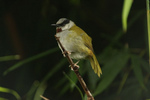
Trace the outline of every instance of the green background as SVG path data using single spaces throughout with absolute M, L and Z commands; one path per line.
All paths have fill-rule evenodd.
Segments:
M 148 62 L 149 61 L 148 54 L 148 42 L 146 10 L 146 4 L 145 0 L 133 0 L 131 7 L 127 5 L 129 9 L 127 21 L 127 30 L 123 30 L 122 15 L 125 2 L 122 0 L 21 0 L 0 0 L 0 16 L 1 20 L 0 29 L 0 100 L 41 100 L 40 95 L 42 95 L 52 100 L 85 100 L 86 97 L 73 71 L 70 70 L 69 65 L 65 57 L 64 59 L 58 46 L 54 36 L 55 34 L 55 28 L 50 25 L 56 23 L 58 19 L 64 17 L 72 20 L 90 36 L 91 36 L 94 50 L 103 72 L 101 78 L 98 78 L 92 69 L 88 61 L 84 60 L 80 61 L 80 68 L 79 70 L 89 89 L 95 98 L 95 100 L 150 100 L 150 68 Z

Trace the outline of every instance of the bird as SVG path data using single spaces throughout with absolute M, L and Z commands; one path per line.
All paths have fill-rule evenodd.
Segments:
M 60 41 L 62 45 L 69 54 L 72 59 L 79 60 L 85 59 L 89 60 L 90 63 L 92 68 L 94 71 L 98 76 L 99 77 L 101 76 L 102 72 L 101 68 L 97 59 L 94 53 L 93 47 L 92 44 L 92 38 L 83 30 L 75 24 L 72 20 L 65 18 L 61 18 L 55 23 L 57 24 L 51 24 L 51 25 L 56 27 L 56 34 L 55 36 L 59 38 L 59 42 Z M 59 44 L 58 44 L 60 49 L 62 50 Z

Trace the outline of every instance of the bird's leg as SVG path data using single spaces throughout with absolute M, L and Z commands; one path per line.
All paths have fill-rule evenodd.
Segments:
M 74 62 L 74 67 L 72 68 L 70 64 L 69 67 L 71 67 L 71 70 L 75 70 L 79 69 L 79 66 L 77 65 L 79 62 L 78 60 L 75 64 Z
M 79 66 L 77 64 L 80 62 L 78 61 L 74 64 L 74 68 L 72 69 L 77 70 L 79 69 Z
M 62 52 L 62 53 L 65 58 L 67 54 L 71 55 L 71 52 L 65 50 L 65 51 Z

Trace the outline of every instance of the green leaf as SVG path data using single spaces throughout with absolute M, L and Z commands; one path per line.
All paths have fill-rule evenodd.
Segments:
M 41 100 L 40 94 L 41 95 L 42 95 L 46 89 L 47 86 L 45 85 L 41 85 L 43 86 L 38 87 L 38 92 L 37 90 L 33 100 Z
M 21 100 L 21 98 L 17 92 L 11 89 L 5 88 L 4 87 L 0 87 L 0 92 L 9 93 L 15 96 L 17 100 Z
M 120 85 L 118 89 L 117 93 L 120 94 L 123 88 L 123 87 L 125 84 L 129 75 L 129 72 L 125 72 L 122 78 L 122 82 L 121 80 Z
M 9 100 L 5 98 L 1 98 L 0 96 L 0 100 Z
M 59 93 L 59 97 L 60 96 L 67 92 L 68 89 L 69 91 L 70 85 L 69 83 L 65 84 L 66 86 L 65 87 L 60 89 Z
M 134 73 L 141 86 L 145 89 L 146 89 L 145 85 L 144 84 L 143 77 L 142 70 L 140 66 L 141 64 L 140 65 L 140 60 L 139 56 L 135 55 L 131 55 L 131 65 L 133 68 Z
M 40 83 L 38 82 L 40 81 L 35 80 L 37 81 L 34 81 L 31 87 L 27 93 L 26 96 L 26 100 L 32 100 L 33 98 L 33 96 Z
M 82 92 L 78 86 L 77 87 L 76 83 L 74 83 L 74 81 L 68 76 L 67 75 L 65 72 L 63 73 L 68 80 L 73 84 L 74 84 L 75 87 L 76 87 L 80 94 L 82 99 L 83 100 L 83 96 Z
M 63 95 L 66 91 L 70 89 L 72 92 L 76 86 L 76 84 L 72 84 L 68 83 L 68 79 L 65 77 L 64 77 L 57 83 L 56 83 L 55 87 L 57 88 L 61 88 L 60 95 Z M 74 83 L 77 83 L 78 81 L 78 80 L 74 72 L 70 70 L 68 74 L 67 74 Z M 82 76 L 86 71 L 85 66 L 88 67 L 85 65 L 84 67 L 83 61 L 80 61 L 78 65 L 80 66 L 79 72 Z M 70 69 L 69 66 L 68 68 Z
M 150 74 L 150 66 L 148 62 L 148 61 L 145 60 L 141 58 L 140 61 L 140 63 L 145 70 L 146 71 L 148 71 L 146 72 Z
M 70 74 L 68 76 L 67 78 L 66 76 L 67 80 L 69 76 L 72 81 L 73 82 L 75 83 L 73 84 L 71 84 L 71 89 L 73 90 L 75 86 L 76 88 L 76 82 L 77 84 L 78 80 L 74 72 L 75 71 L 71 71 L 70 69 Z M 63 73 L 65 74 L 64 71 Z
M 150 4 L 149 0 L 146 0 L 147 13 L 147 27 L 148 35 L 148 39 L 149 51 L 149 65 L 150 63 L 150 9 L 149 2 Z
M 85 93 L 84 98 L 83 100 L 88 100 L 87 95 Z
M 73 90 L 76 86 L 76 84 L 78 80 L 74 72 L 72 71 L 70 71 L 68 75 L 72 82 L 74 82 L 74 84 L 72 84 L 68 83 L 68 78 L 66 77 L 62 77 L 64 78 L 60 80 L 57 84 L 58 85 L 60 85 L 56 87 L 59 88 L 57 87 L 61 88 L 60 95 L 63 95 L 67 90 L 71 89 L 72 92 Z M 64 86 L 64 84 L 65 84 L 65 85 Z M 63 87 L 60 87 L 61 86 Z
M 95 96 L 104 91 L 112 82 L 121 70 L 125 65 L 127 62 L 129 58 L 129 56 L 128 52 L 124 51 L 125 52 L 120 52 L 115 56 L 104 65 L 102 70 L 103 72 L 102 78 L 100 82 L 97 87 L 97 88 L 94 93 L 93 95 Z
M 28 58 L 19 62 L 12 66 L 3 73 L 3 75 L 5 75 L 14 70 L 17 68 L 18 68 L 25 64 L 38 59 L 42 57 L 46 56 L 57 51 L 59 49 L 57 47 L 49 50 L 36 55 Z
M 65 77 L 62 77 L 59 82 L 56 83 L 55 88 L 57 88 L 57 89 L 61 87 L 67 80 Z
M 6 56 L 0 57 L 0 61 L 4 61 L 15 60 L 19 60 L 20 58 L 20 56 L 18 55 L 8 55 L 10 56 Z
M 126 32 L 127 28 L 127 21 L 129 13 L 130 10 L 133 2 L 133 0 L 124 0 L 123 8 L 122 15 L 122 19 L 123 31 Z
M 132 78 L 128 78 L 127 82 L 126 80 L 126 85 L 122 91 L 121 92 L 119 96 L 123 99 L 120 100 L 144 100 L 142 99 L 143 97 L 143 91 L 142 93 L 143 89 L 139 88 L 140 85 L 135 83 L 138 81 L 133 77 Z
M 53 67 L 54 68 L 50 70 L 40 83 L 35 93 L 35 95 L 34 100 L 41 100 L 40 96 L 38 95 L 42 95 L 46 87 L 45 88 L 46 84 L 46 83 L 48 80 L 49 79 L 57 72 L 60 68 L 61 67 L 66 63 L 66 59 L 63 58 L 59 63 L 58 61 L 58 64 Z M 44 89 L 41 88 L 45 87 L 44 88 Z M 41 90 L 42 90 L 42 91 L 41 92 Z

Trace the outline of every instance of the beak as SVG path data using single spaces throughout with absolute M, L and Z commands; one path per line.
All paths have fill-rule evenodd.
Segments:
M 51 24 L 51 26 L 59 27 L 61 25 L 57 24 Z

